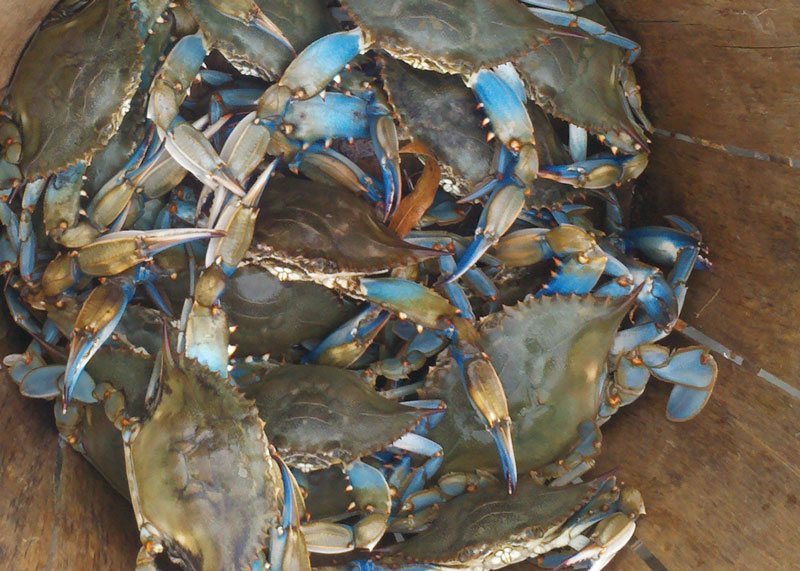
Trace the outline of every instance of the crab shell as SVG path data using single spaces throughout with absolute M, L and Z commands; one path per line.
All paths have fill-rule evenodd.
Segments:
M 210 48 L 217 49 L 241 72 L 273 81 L 280 76 L 294 57 L 290 50 L 276 39 L 259 28 L 221 14 L 209 0 L 191 0 L 184 4 L 197 22 Z M 334 31 L 334 22 L 327 8 L 318 0 L 261 0 L 256 3 L 288 38 L 295 50 L 300 51 L 313 41 Z
M 590 37 L 575 37 L 560 35 L 538 50 L 529 52 L 517 60 L 516 67 L 531 97 L 551 115 L 601 135 L 616 133 L 615 142 L 619 145 L 624 153 L 635 154 L 647 148 L 647 138 L 641 126 L 634 120 L 619 81 L 622 68 L 627 66 L 625 50 L 601 39 Z M 596 6 L 592 6 L 590 18 L 611 27 L 604 13 Z M 637 150 L 635 144 L 642 145 Z
M 601 385 L 607 356 L 620 323 L 633 302 L 632 298 L 600 299 L 588 296 L 528 298 L 514 307 L 508 307 L 484 319 L 480 324 L 481 344 L 495 366 L 504 388 L 514 429 L 512 435 L 519 473 L 536 470 L 565 458 L 586 436 L 578 432 L 583 422 L 594 425 L 601 402 Z M 445 355 L 426 380 L 421 398 L 440 398 L 448 403 L 448 412 L 427 437 L 442 445 L 444 453 L 443 471 L 471 471 L 479 468 L 497 473 L 499 469 L 491 436 L 477 420 L 463 393 L 458 367 Z M 598 452 L 594 441 L 589 443 L 590 456 Z
M 471 90 L 457 77 L 416 69 L 398 60 L 384 59 L 381 74 L 392 105 L 398 119 L 413 139 L 421 142 L 432 151 L 442 166 L 445 188 L 449 192 L 462 196 L 476 190 L 496 176 L 497 143 L 491 145 L 486 139 L 486 131 L 481 127 L 484 116 L 476 107 L 477 101 Z M 557 137 L 549 118 L 537 104 L 530 103 L 526 106 L 532 122 L 540 164 L 544 166 L 568 164 L 573 161 Z M 554 207 L 570 201 L 582 194 L 582 190 L 540 178 L 534 181 L 531 191 L 526 197 L 526 208 Z
M 403 435 L 413 430 L 431 412 L 405 406 L 377 394 L 358 374 L 344 369 L 313 365 L 286 365 L 269 372 L 258 382 L 246 388 L 245 395 L 254 400 L 265 423 L 269 438 L 287 464 L 305 471 L 320 470 L 336 464 L 344 465 L 385 448 Z
M 293 346 L 308 340 L 323 338 L 339 325 L 354 315 L 354 306 L 326 288 L 312 283 L 294 282 L 282 282 L 264 270 L 254 266 L 239 267 L 227 282 L 227 288 L 220 302 L 231 323 L 237 327 L 229 341 L 238 347 L 239 354 L 262 356 L 265 352 L 278 359 L 291 359 L 296 356 L 292 351 Z
M 516 0 L 440 0 L 433 2 L 426 0 L 343 0 L 342 5 L 361 28 L 367 42 L 419 68 L 446 73 L 468 75 L 473 71 L 511 61 L 544 43 L 552 33 L 551 28 L 533 15 Z
M 440 256 L 440 252 L 404 242 L 379 222 L 366 202 L 347 190 L 301 179 L 277 179 L 271 182 L 263 197 L 252 244 L 247 255 L 247 260 L 273 268 L 280 278 L 283 273 L 293 279 L 315 281 L 324 285 L 349 291 L 358 290 L 358 284 L 353 282 L 355 277 L 393 269 L 419 262 L 429 257 Z
M 263 425 L 254 406 L 221 378 L 196 362 L 181 356 L 174 362 L 164 355 L 160 383 L 160 394 L 144 419 L 123 433 L 128 479 L 136 518 L 143 535 L 162 543 L 170 556 L 192 569 L 249 569 L 265 546 L 267 528 L 275 523 L 280 515 L 281 479 L 277 466 L 270 456 Z
M 93 152 L 105 146 L 116 132 L 140 81 L 143 64 L 143 47 L 134 13 L 128 2 L 117 0 L 96 0 L 75 14 L 45 26 L 34 36 L 18 63 L 8 91 L 8 109 L 19 123 L 23 143 L 20 167 L 26 179 L 31 180 L 58 172 L 92 156 Z
M 413 563 L 465 569 L 497 569 L 550 550 L 552 542 L 560 536 L 560 529 L 575 512 L 592 500 L 598 490 L 596 481 L 559 488 L 539 485 L 527 478 L 519 481 L 515 494 L 509 495 L 503 485 L 491 485 L 460 496 L 442 505 L 438 516 L 430 528 L 404 542 L 381 564 L 387 568 L 396 563 Z

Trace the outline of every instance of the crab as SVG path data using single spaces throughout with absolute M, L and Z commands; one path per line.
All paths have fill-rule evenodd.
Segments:
M 435 519 L 426 530 L 395 546 L 379 559 L 353 562 L 350 568 L 367 571 L 385 569 L 454 569 L 485 570 L 498 569 L 530 558 L 545 563 L 553 559 L 565 559 L 549 552 L 575 544 L 577 553 L 566 559 L 567 564 L 593 560 L 607 562 L 630 538 L 635 528 L 635 520 L 645 511 L 637 490 L 617 487 L 614 477 L 601 477 L 590 482 L 562 487 L 544 487 L 530 480 L 522 480 L 514 496 L 504 496 L 502 487 L 495 482 L 463 495 L 442 506 Z M 581 532 L 596 525 L 592 535 L 596 545 L 589 545 Z
M 496 366 L 509 402 L 509 410 L 515 430 L 513 435 L 518 468 L 521 473 L 535 472 L 548 479 L 563 477 L 567 482 L 591 467 L 593 457 L 599 453 L 600 437 L 596 422 L 602 402 L 606 360 L 621 322 L 633 304 L 633 298 L 597 299 L 590 296 L 555 297 L 536 299 L 531 297 L 513 307 L 507 307 L 483 320 L 480 327 L 482 345 Z M 449 404 L 448 413 L 430 434 L 430 438 L 442 446 L 444 453 L 443 472 L 481 469 L 496 473 L 498 468 L 496 461 L 485 453 L 493 445 L 473 418 L 469 407 L 458 389 L 458 372 L 452 360 L 443 353 L 420 393 L 423 398 L 440 398 Z M 411 496 L 408 508 L 422 505 Z
M 429 474 L 435 472 L 441 459 L 441 450 L 435 443 L 418 434 L 435 425 L 444 413 L 444 404 L 439 401 L 410 401 L 404 405 L 381 397 L 356 373 L 342 369 L 315 365 L 285 365 L 268 372 L 257 381 L 244 387 L 245 396 L 254 400 L 266 425 L 266 432 L 279 454 L 291 468 L 306 473 L 338 466 L 345 472 L 357 506 L 364 515 L 353 527 L 319 522 L 304 525 L 303 530 L 309 550 L 334 553 L 361 548 L 372 549 L 383 536 L 392 505 L 390 488 L 380 470 L 364 461 L 372 454 L 387 448 L 407 454 L 411 452 L 427 455 L 429 459 L 421 469 Z
M 172 355 L 166 333 L 160 360 L 160 375 L 155 391 L 147 401 L 145 415 L 139 419 L 129 416 L 120 400 L 107 408 L 109 417 L 122 432 L 129 489 L 143 545 L 137 563 L 142 568 L 155 568 L 155 555 L 165 551 L 170 558 L 190 568 L 203 569 L 231 568 L 240 569 L 263 568 L 265 550 L 269 549 L 271 564 L 309 567 L 308 556 L 299 529 L 299 520 L 302 503 L 296 483 L 282 461 L 271 453 L 262 422 L 253 405 L 232 386 L 206 368 L 182 355 Z

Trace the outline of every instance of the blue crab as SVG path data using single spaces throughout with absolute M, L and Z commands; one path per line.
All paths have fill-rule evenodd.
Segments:
M 266 372 L 260 379 L 244 387 L 244 394 L 256 402 L 270 440 L 280 455 L 292 469 L 305 473 L 340 466 L 345 473 L 357 507 L 364 516 L 352 527 L 340 524 L 316 523 L 306 524 L 303 529 L 310 550 L 334 553 L 357 548 L 372 549 L 383 537 L 392 504 L 390 487 L 381 472 L 366 461 L 370 455 L 384 449 L 406 454 L 413 453 L 427 455 L 429 459 L 421 470 L 430 473 L 435 472 L 441 460 L 440 446 L 417 434 L 436 424 L 444 412 L 444 404 L 439 401 L 411 401 L 403 405 L 381 397 L 357 373 L 337 368 L 314 365 L 285 365 Z
M 528 559 L 545 564 L 563 559 L 567 565 L 586 561 L 597 562 L 593 567 L 600 569 L 629 540 L 635 529 L 635 521 L 645 510 L 637 490 L 617 487 L 614 477 L 602 477 L 590 482 L 558 488 L 541 486 L 529 480 L 521 481 L 514 496 L 504 495 L 498 483 L 491 483 L 444 505 L 426 530 L 391 548 L 378 559 L 354 562 L 349 568 L 367 571 L 386 569 L 468 569 L 477 571 L 497 569 Z M 550 552 L 577 544 L 567 558 Z M 581 534 L 593 528 L 590 540 Z

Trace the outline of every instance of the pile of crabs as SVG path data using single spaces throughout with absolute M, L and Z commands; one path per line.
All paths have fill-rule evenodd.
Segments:
M 142 544 L 136 568 L 155 569 L 171 561 L 192 569 L 309 569 L 312 563 L 360 568 L 495 569 L 530 558 L 540 567 L 603 567 L 630 538 L 644 509 L 640 494 L 609 475 L 585 478 L 601 448 L 600 425 L 640 396 L 651 376 L 672 384 L 666 415 L 675 422 L 691 419 L 704 407 L 716 379 L 716 364 L 704 347 L 667 348 L 657 344 L 677 325 L 691 271 L 708 267 L 699 231 L 688 221 L 670 216 L 670 225 L 626 229 L 617 190 L 644 170 L 648 154 L 645 118 L 631 65 L 640 47 L 613 32 L 602 11 L 590 1 L 536 0 L 61 0 L 22 54 L 4 97 L 0 117 L 0 268 L 7 279 L 3 295 L 12 319 L 32 338 L 25 352 L 4 357 L 6 373 L 28 397 L 53 400 L 59 434 L 133 504 Z

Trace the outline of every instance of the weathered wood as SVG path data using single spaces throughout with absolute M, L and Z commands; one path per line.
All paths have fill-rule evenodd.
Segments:
M 57 0 L 27 0 L 23 2 L 5 1 L 0 2 L 0 43 L 0 92 L 1 94 L 11 75 L 18 57 L 31 35 L 36 29 L 43 18 L 57 2 Z
M 620 465 L 619 478 L 643 491 L 648 512 L 637 527 L 636 535 L 667 569 L 796 569 L 796 530 L 800 528 L 800 449 L 797 430 L 800 419 L 796 400 L 727 360 L 720 364 L 720 378 L 711 401 L 699 418 L 684 424 L 669 423 L 663 413 L 670 387 L 653 380 L 641 400 L 616 414 L 604 429 L 604 450 L 598 462 L 598 473 Z M 636 569 L 625 564 L 621 569 Z
M 798 157 L 798 126 L 800 122 L 800 38 L 800 11 L 795 0 L 684 0 L 676 3 L 650 0 L 600 0 L 620 32 L 642 44 L 643 54 L 636 66 L 637 76 L 643 88 L 646 110 L 659 128 L 758 151 Z
M 0 509 L 0 567 L 22 571 L 40 569 L 133 569 L 138 547 L 138 534 L 132 510 L 126 500 L 105 483 L 100 475 L 77 453 L 68 446 L 61 447 L 54 424 L 52 404 L 21 397 L 16 386 L 3 373 L 0 377 Z
M 680 214 L 698 225 L 709 247 L 714 267 L 712 271 L 694 273 L 690 281 L 690 290 L 682 317 L 689 323 L 732 349 L 754 365 L 782 377 L 786 381 L 800 388 L 800 326 L 800 287 L 796 281 L 800 273 L 800 193 L 800 169 L 745 158 L 735 157 L 710 149 L 678 141 L 657 139 L 649 169 L 643 177 L 641 195 L 649 211 L 638 213 L 653 223 L 664 224 L 661 214 Z

